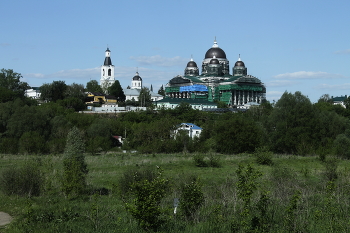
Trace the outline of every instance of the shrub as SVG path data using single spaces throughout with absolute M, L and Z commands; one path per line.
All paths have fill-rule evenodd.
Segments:
M 85 158 L 83 153 L 85 148 L 84 142 L 83 142 L 81 133 L 77 127 L 73 127 L 71 131 L 68 133 L 66 146 L 65 149 L 65 158 L 63 162 L 64 168 L 64 172 L 62 182 L 62 189 L 67 197 L 74 197 L 84 193 L 86 187 L 86 176 L 88 172 L 87 165 L 85 162 Z
M 135 180 L 131 185 L 130 193 L 134 199 L 130 202 L 125 203 L 126 208 L 133 217 L 137 220 L 139 224 L 144 230 L 149 231 L 157 231 L 165 221 L 160 217 L 163 211 L 160 206 L 160 202 L 166 195 L 168 187 L 169 180 L 162 177 L 162 169 L 158 168 L 157 173 L 152 173 L 156 175 L 153 180 L 144 179 L 138 180 L 137 174 L 134 174 Z
M 331 159 L 327 159 L 324 164 L 325 168 L 325 170 L 324 174 L 327 180 L 330 181 L 334 181 L 338 178 L 338 174 L 336 170 L 337 170 L 338 164 L 338 162 L 336 158 L 329 158 Z
M 209 163 L 207 164 L 211 167 L 221 167 L 220 158 L 219 156 L 212 154 L 211 154 L 209 158 Z
M 29 163 L 21 167 L 10 168 L 3 171 L 1 179 L 1 184 L 3 192 L 7 195 L 11 195 L 16 194 L 14 195 L 29 196 L 39 196 L 42 190 L 43 182 L 43 176 L 39 168 L 35 164 Z
M 342 157 L 349 159 L 350 157 L 350 139 L 347 135 L 343 134 L 339 134 L 334 141 L 334 146 L 335 154 Z
M 238 196 L 240 198 L 244 201 L 245 207 L 249 206 L 251 199 L 252 196 L 255 190 L 257 190 L 258 183 L 257 180 L 262 174 L 261 172 L 255 169 L 249 164 L 248 164 L 246 168 L 244 166 L 240 165 L 236 173 L 238 177 L 238 181 L 236 185 L 237 186 Z
M 204 160 L 204 155 L 202 154 L 195 154 L 193 157 L 194 163 L 195 161 L 195 166 L 200 167 L 207 167 L 208 165 Z
M 202 185 L 198 177 L 191 175 L 184 180 L 180 187 L 180 208 L 184 215 L 188 220 L 193 220 L 196 212 L 197 212 L 199 208 L 203 205 L 204 201 L 204 195 L 201 189 Z
M 272 165 L 273 163 L 272 159 L 273 155 L 273 153 L 269 151 L 266 147 L 256 148 L 254 155 L 256 159 L 256 162 L 261 165 Z
M 39 154 L 43 152 L 44 152 L 45 142 L 44 137 L 37 132 L 35 131 L 31 131 L 27 132 L 24 132 L 19 141 L 19 151 L 25 154 Z
M 126 198 L 132 191 L 132 187 L 135 182 L 139 182 L 143 180 L 147 180 L 152 181 L 154 180 L 157 174 L 149 168 L 147 168 L 140 170 L 141 169 L 135 170 L 137 169 L 126 171 L 119 180 L 118 183 L 119 194 L 120 194 L 122 198 Z
M 74 197 L 83 194 L 86 189 L 87 185 L 86 184 L 86 176 L 87 172 L 86 165 L 84 161 L 81 157 L 68 157 L 64 159 L 64 172 L 62 182 L 62 189 L 64 193 L 67 197 Z

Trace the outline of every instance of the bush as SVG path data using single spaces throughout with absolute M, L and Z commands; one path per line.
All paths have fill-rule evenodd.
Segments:
M 86 189 L 87 185 L 86 184 L 86 178 L 87 172 L 86 163 L 84 162 L 84 158 L 80 157 L 68 157 L 64 159 L 64 171 L 62 183 L 62 189 L 64 193 L 67 197 L 75 197 L 84 193 Z
M 339 134 L 334 141 L 334 146 L 335 154 L 341 157 L 348 159 L 350 158 L 350 139 L 347 135 L 343 134 Z
M 19 151 L 25 154 L 39 154 L 45 151 L 45 141 L 44 137 L 37 132 L 35 131 L 30 131 L 28 132 L 24 132 L 19 141 Z
M 10 195 L 33 196 L 39 196 L 42 190 L 43 182 L 43 177 L 39 167 L 31 163 L 28 163 L 21 167 L 10 168 L 3 171 L 1 178 L 1 186 L 3 191 L 6 195 Z
M 324 164 L 325 168 L 324 174 L 327 180 L 330 181 L 335 181 L 338 177 L 337 169 L 338 165 L 338 160 L 335 158 L 329 158 L 331 159 L 327 159 Z
M 130 202 L 126 202 L 125 205 L 128 212 L 137 220 L 139 224 L 144 230 L 149 231 L 157 231 L 162 225 L 165 221 L 161 216 L 164 211 L 161 209 L 160 204 L 161 200 L 165 197 L 169 186 L 168 187 L 169 180 L 162 177 L 162 170 L 158 167 L 157 172 L 152 173 L 156 176 L 152 180 L 144 179 L 139 180 L 137 173 L 134 174 L 134 178 L 136 181 L 131 184 L 130 194 L 134 199 Z
M 212 154 L 211 154 L 209 158 L 209 164 L 207 164 L 211 167 L 221 167 L 220 158 L 220 157 L 216 155 L 216 156 Z
M 152 181 L 156 178 L 156 173 L 150 169 L 146 168 L 141 170 L 140 169 L 136 170 L 137 169 L 126 171 L 120 179 L 119 178 L 118 184 L 119 192 L 122 198 L 126 198 L 132 191 L 132 187 L 135 182 L 139 182 L 143 180 L 147 180 Z
M 195 154 L 193 157 L 194 163 L 195 161 L 195 166 L 200 167 L 207 167 L 208 165 L 204 160 L 204 155 L 202 154 Z
M 75 197 L 79 195 L 83 194 L 86 189 L 86 176 L 88 173 L 87 165 L 85 161 L 84 153 L 85 147 L 82 137 L 82 135 L 78 128 L 73 127 L 71 131 L 68 133 L 66 146 L 65 149 L 65 158 L 63 162 L 64 170 L 62 182 L 62 189 L 67 197 Z
M 254 155 L 256 158 L 256 162 L 261 165 L 272 165 L 273 163 L 272 159 L 273 155 L 273 153 L 269 151 L 266 147 L 256 148 Z
M 196 213 L 203 204 L 204 202 L 204 195 L 201 189 L 202 185 L 198 177 L 191 175 L 184 180 L 180 187 L 180 209 L 188 220 L 194 220 L 195 213 Z

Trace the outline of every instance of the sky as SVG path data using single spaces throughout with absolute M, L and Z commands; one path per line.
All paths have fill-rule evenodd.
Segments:
M 56 1 L 22 0 L 13 0 L 1 2 L 0 25 L 0 68 L 11 69 L 23 76 L 23 81 L 34 87 L 60 80 L 68 84 L 76 83 L 85 85 L 91 80 L 100 80 L 100 68 L 103 64 L 107 45 L 111 51 L 111 59 L 115 69 L 115 77 L 125 89 L 130 83 L 137 70 L 143 80 L 143 85 L 148 87 L 152 85 L 155 92 L 176 75 L 183 75 L 187 63 L 192 57 L 200 68 L 206 52 L 212 47 L 215 37 L 220 48 L 224 50 L 230 63 L 230 74 L 239 54 L 248 69 L 248 73 L 260 79 L 267 86 L 266 98 L 272 102 L 278 100 L 285 91 L 292 93 L 299 91 L 315 103 L 324 93 L 333 96 L 350 95 L 350 0 L 344 0 L 240 0 L 166 0 L 136 0 L 120 1 L 64 0 Z

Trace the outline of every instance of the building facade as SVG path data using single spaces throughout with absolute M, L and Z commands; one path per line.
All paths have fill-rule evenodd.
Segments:
M 231 106 L 241 106 L 250 102 L 254 102 L 259 104 L 266 99 L 266 89 L 263 83 L 257 78 L 247 73 L 247 68 L 244 63 L 239 57 L 232 70 L 232 74 L 230 74 L 230 70 L 229 61 L 226 57 L 226 53 L 220 48 L 215 39 L 213 45 L 206 53 L 201 68 L 201 75 L 195 61 L 191 58 L 184 71 L 184 75 L 179 75 L 170 80 L 165 89 L 167 99 L 168 98 L 179 99 L 203 99 L 211 102 L 218 101 L 222 101 Z

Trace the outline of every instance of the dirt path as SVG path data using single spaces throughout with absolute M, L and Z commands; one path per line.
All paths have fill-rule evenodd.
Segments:
M 11 222 L 13 218 L 8 214 L 4 212 L 0 212 L 0 226 L 3 226 L 10 223 Z

